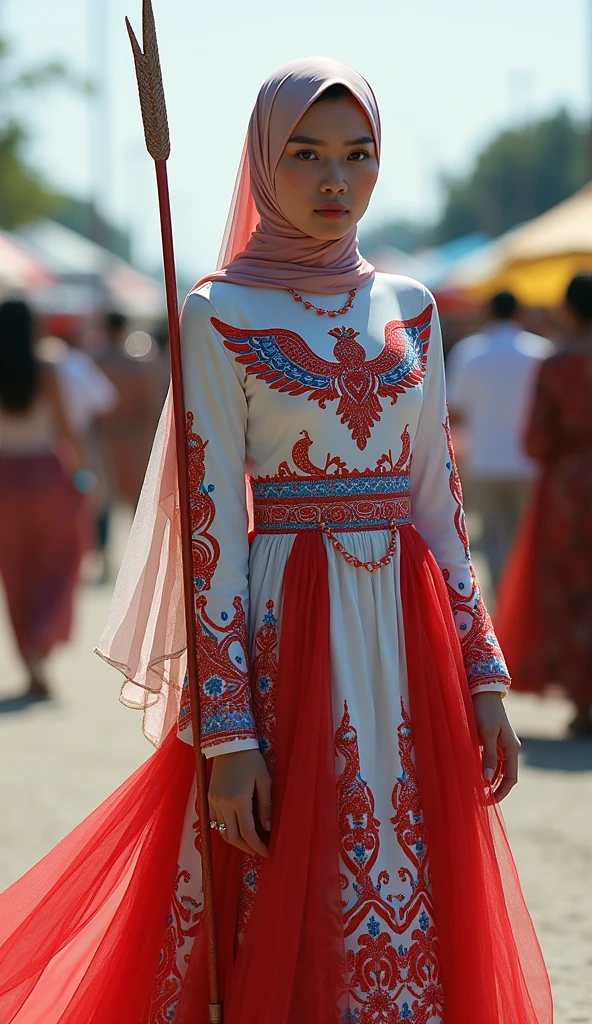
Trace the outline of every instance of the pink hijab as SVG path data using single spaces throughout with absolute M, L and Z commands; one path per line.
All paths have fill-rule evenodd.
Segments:
M 274 185 L 275 171 L 286 144 L 298 122 L 307 110 L 326 89 L 335 84 L 343 84 L 358 101 L 369 119 L 379 158 L 381 137 L 379 110 L 373 91 L 367 81 L 354 70 L 330 58 L 318 57 L 291 62 L 272 74 L 261 87 L 251 118 L 216 272 L 205 277 L 200 283 L 210 280 L 223 280 L 242 285 L 277 288 L 293 287 L 299 290 L 328 294 L 340 293 L 366 284 L 375 270 L 359 253 L 356 227 L 341 239 L 324 241 L 306 235 L 288 221 L 277 204 Z
M 201 280 L 217 280 L 258 287 L 287 288 L 331 295 L 365 285 L 375 270 L 358 252 L 356 227 L 342 239 L 324 242 L 305 235 L 286 220 L 277 204 L 274 189 L 275 170 L 288 138 L 305 111 L 326 88 L 337 83 L 345 85 L 361 104 L 370 121 L 378 153 L 380 148 L 380 121 L 375 97 L 368 83 L 353 70 L 329 58 L 311 58 L 290 63 L 271 76 L 261 88 L 251 119 L 216 271 Z M 177 720 L 186 662 L 186 637 L 183 600 L 179 510 L 172 400 L 170 390 L 157 431 L 137 511 L 115 588 L 109 616 L 96 652 L 125 676 L 120 698 L 125 705 L 144 710 L 144 734 L 157 747 Z

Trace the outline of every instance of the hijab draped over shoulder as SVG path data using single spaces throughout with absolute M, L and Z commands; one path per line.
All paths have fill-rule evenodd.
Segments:
M 366 112 L 380 156 L 380 121 L 377 103 L 370 85 L 356 71 L 330 58 L 320 57 L 295 61 L 277 70 L 261 87 L 250 121 L 216 271 L 198 283 L 215 280 L 254 287 L 289 288 L 323 294 L 339 294 L 364 285 L 371 279 L 375 269 L 360 255 L 355 225 L 342 239 L 320 240 L 307 236 L 286 219 L 277 202 L 274 182 L 277 165 L 296 124 L 326 89 L 336 84 L 345 86 Z M 186 633 L 183 600 L 180 524 L 172 401 L 170 391 L 160 420 L 138 508 L 114 592 L 110 613 L 96 652 L 125 675 L 121 698 L 126 705 L 144 710 L 144 735 L 157 746 L 177 720 L 185 668 Z

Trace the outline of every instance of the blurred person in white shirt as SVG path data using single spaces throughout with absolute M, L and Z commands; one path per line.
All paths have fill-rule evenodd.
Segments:
M 516 531 L 535 468 L 523 451 L 522 438 L 524 426 L 530 407 L 536 375 L 541 361 L 554 353 L 554 345 L 547 339 L 525 331 L 520 323 L 518 302 L 511 292 L 500 292 L 491 299 L 489 306 L 490 319 L 481 332 L 459 341 L 450 352 L 446 370 L 448 399 L 452 426 L 462 426 L 466 439 L 467 451 L 465 468 L 469 502 L 482 520 L 482 547 L 488 562 L 493 587 L 497 586 Z
M 108 377 L 97 365 L 95 361 L 88 353 L 69 344 L 58 336 L 47 336 L 41 340 L 38 347 L 43 358 L 55 365 L 64 398 L 68 419 L 73 429 L 83 437 L 87 434 L 96 419 L 112 412 L 118 402 L 118 392 Z

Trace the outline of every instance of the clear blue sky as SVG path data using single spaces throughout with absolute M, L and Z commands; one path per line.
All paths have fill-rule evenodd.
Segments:
M 498 129 L 564 106 L 580 116 L 589 108 L 592 73 L 588 65 L 590 28 L 586 15 L 590 0 L 542 3 L 538 0 L 405 0 L 341 0 L 340 4 L 307 0 L 271 2 L 267 0 L 223 0 L 220 4 L 186 0 L 154 0 L 173 144 L 170 171 L 178 260 L 187 276 L 197 276 L 214 264 L 249 114 L 260 83 L 272 69 L 296 57 L 325 52 L 357 67 L 373 84 L 381 106 L 384 131 L 382 176 L 366 220 L 369 225 L 393 215 L 429 218 L 439 206 L 439 171 L 466 171 L 480 146 Z M 86 196 L 94 179 L 106 210 L 133 233 L 135 258 L 145 266 L 159 265 L 159 243 L 152 167 L 144 149 L 133 67 L 123 20 L 126 13 L 139 30 L 142 0 L 0 0 L 0 29 L 12 38 L 20 64 L 62 57 L 80 72 L 97 75 L 98 8 L 107 12 L 109 59 L 102 69 L 111 124 L 111 151 L 94 159 L 89 138 L 90 102 L 53 90 L 23 106 L 36 136 L 30 155 L 56 186 Z

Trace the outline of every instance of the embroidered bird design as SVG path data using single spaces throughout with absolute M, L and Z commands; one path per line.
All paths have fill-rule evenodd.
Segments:
M 365 448 L 373 427 L 384 410 L 379 398 L 389 398 L 394 405 L 400 394 L 422 382 L 426 369 L 433 309 L 430 304 L 416 319 L 404 321 L 392 320 L 385 325 L 385 346 L 377 357 L 367 361 L 365 350 L 357 340 L 359 333 L 345 326 L 331 329 L 328 334 L 336 339 L 333 351 L 335 361 L 327 360 L 317 355 L 299 334 L 283 328 L 262 330 L 238 329 L 213 317 L 210 322 L 224 340 L 225 345 L 246 368 L 246 373 L 265 381 L 270 388 L 293 396 L 308 393 L 308 400 L 316 401 L 323 410 L 328 402 L 338 400 L 336 412 L 361 451 Z

